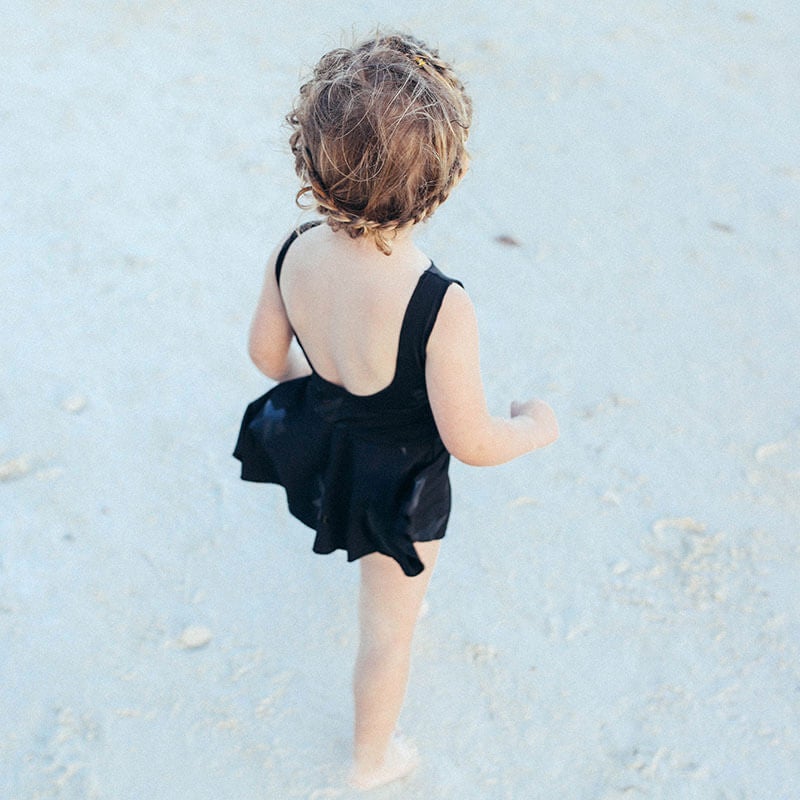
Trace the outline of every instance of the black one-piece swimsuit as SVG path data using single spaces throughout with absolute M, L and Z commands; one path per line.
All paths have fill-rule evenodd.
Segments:
M 355 395 L 312 371 L 311 375 L 281 383 L 247 406 L 234 454 L 241 462 L 241 476 L 243 480 L 278 484 L 285 487 L 290 513 L 316 531 L 313 551 L 326 554 L 343 548 L 350 562 L 375 551 L 394 558 L 409 577 L 419 574 L 424 568 L 413 543 L 443 538 L 450 513 L 449 457 L 435 425 L 425 386 L 425 348 L 449 284 L 454 283 L 432 264 L 419 279 L 407 306 L 401 328 L 394 379 L 385 389 L 368 396 Z M 295 231 L 283 246 L 275 263 L 278 282 L 286 251 L 299 233 Z

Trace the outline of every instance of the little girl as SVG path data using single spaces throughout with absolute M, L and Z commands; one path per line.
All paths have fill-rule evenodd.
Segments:
M 407 775 L 418 763 L 415 749 L 394 734 L 407 686 L 413 632 L 450 512 L 449 454 L 470 465 L 496 465 L 553 442 L 559 434 L 554 413 L 543 401 L 512 403 L 508 420 L 488 414 L 480 375 L 476 318 L 470 299 L 459 283 L 441 273 L 414 244 L 413 232 L 448 196 L 467 170 L 466 140 L 471 121 L 471 102 L 458 78 L 432 47 L 404 35 L 379 35 L 352 48 L 332 50 L 321 59 L 288 118 L 296 170 L 303 184 L 296 199 L 309 195 L 323 219 L 296 229 L 272 254 L 250 332 L 249 353 L 260 370 L 280 383 L 247 408 L 234 455 L 242 462 L 242 479 L 280 484 L 285 488 L 290 512 L 315 531 L 314 551 L 322 554 L 342 548 L 350 561 L 360 559 L 359 646 L 354 678 L 355 728 L 351 784 L 366 790 Z

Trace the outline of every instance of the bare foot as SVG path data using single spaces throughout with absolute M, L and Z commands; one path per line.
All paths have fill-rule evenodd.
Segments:
M 368 768 L 353 767 L 348 781 L 351 787 L 362 790 L 367 790 L 376 788 L 405 777 L 415 770 L 419 763 L 419 755 L 416 747 L 409 741 L 399 737 L 394 737 L 391 741 L 382 763 L 376 767 Z

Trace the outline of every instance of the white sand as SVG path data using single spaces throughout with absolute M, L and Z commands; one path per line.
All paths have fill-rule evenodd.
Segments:
M 424 231 L 422 242 L 442 269 L 463 279 L 479 308 L 486 382 L 493 409 L 501 413 L 513 397 L 543 394 L 561 416 L 562 440 L 550 450 L 489 471 L 453 465 L 455 512 L 418 637 L 404 724 L 426 759 L 412 779 L 375 795 L 387 798 L 796 800 L 800 795 L 800 224 L 800 14 L 797 3 L 586 3 L 170 2 L 6 3 L 0 26 L 0 798 L 123 800 L 322 800 L 339 797 L 348 750 L 357 568 L 310 552 L 312 533 L 288 517 L 280 489 L 241 484 L 231 452 L 244 404 L 267 387 L 245 356 L 246 331 L 267 253 L 296 220 L 294 179 L 280 121 L 296 91 L 298 72 L 353 27 L 401 23 L 436 43 L 461 66 L 476 104 L 473 173 Z

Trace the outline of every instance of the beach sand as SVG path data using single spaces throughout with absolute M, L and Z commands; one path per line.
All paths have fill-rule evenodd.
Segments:
M 463 280 L 478 309 L 486 390 L 494 413 L 505 413 L 511 399 L 540 395 L 555 407 L 563 432 L 555 447 L 482 471 L 453 463 L 454 512 L 415 645 L 413 674 L 402 724 L 425 758 L 414 776 L 373 796 L 417 800 L 797 800 L 800 796 L 800 202 L 800 10 L 789 0 L 757 3 L 400 2 L 280 3 L 151 2 L 16 3 L 0 17 L 0 793 L 7 800 L 271 800 L 348 798 L 343 781 L 349 751 L 358 569 L 343 557 L 311 554 L 312 533 L 288 515 L 280 488 L 242 484 L 231 453 L 244 405 L 270 385 L 247 360 L 246 335 L 268 252 L 301 217 L 292 202 L 297 186 L 282 124 L 303 73 L 322 52 L 379 23 L 414 30 L 456 63 L 474 98 L 473 168 L 463 184 L 422 230 L 420 242 L 442 270 Z

